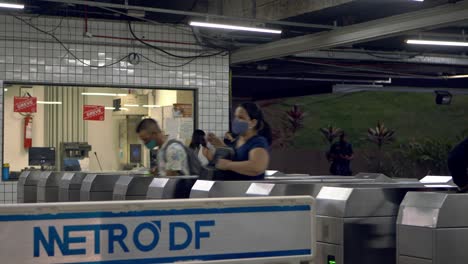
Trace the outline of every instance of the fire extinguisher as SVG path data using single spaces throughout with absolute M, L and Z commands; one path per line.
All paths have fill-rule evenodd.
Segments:
M 24 148 L 27 149 L 31 148 L 32 146 L 32 132 L 33 132 L 32 128 L 33 122 L 33 117 L 30 115 L 26 115 L 24 119 Z

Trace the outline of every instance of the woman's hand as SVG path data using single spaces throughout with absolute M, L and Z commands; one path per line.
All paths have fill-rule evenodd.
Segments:
M 217 163 L 216 164 L 216 168 L 220 170 L 229 170 L 229 166 L 232 162 L 232 161 L 224 159 L 219 159 Z
M 234 140 L 234 138 L 230 132 L 226 132 L 224 138 L 230 141 L 231 142 L 235 141 Z
M 212 161 L 214 158 L 214 154 L 209 148 L 203 147 L 202 148 L 202 154 L 206 157 L 208 161 Z
M 224 142 L 220 139 L 214 134 L 212 133 L 208 133 L 207 139 L 209 143 L 213 145 L 213 146 L 217 148 L 217 147 L 221 147 L 225 146 Z

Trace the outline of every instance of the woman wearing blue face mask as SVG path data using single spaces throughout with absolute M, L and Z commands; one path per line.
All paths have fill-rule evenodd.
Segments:
M 243 103 L 236 109 L 234 119 L 232 125 L 232 132 L 239 136 L 234 143 L 235 154 L 233 160 L 220 159 L 216 165 L 217 169 L 233 172 L 226 174 L 225 180 L 254 180 L 263 179 L 264 175 L 269 163 L 269 152 L 272 139 L 270 126 L 265 121 L 261 109 L 254 103 Z

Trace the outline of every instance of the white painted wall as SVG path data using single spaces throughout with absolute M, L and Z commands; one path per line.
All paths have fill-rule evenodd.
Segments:
M 176 102 L 177 102 L 177 91 L 175 90 L 157 90 L 156 93 L 156 105 L 163 106 L 170 106 Z
M 19 113 L 13 112 L 14 103 L 14 96 L 20 96 L 20 85 L 16 85 L 8 87 L 8 91 L 4 92 L 4 105 L 5 109 L 4 116 L 4 135 L 6 139 L 4 142 L 4 148 L 7 150 L 4 156 L 4 163 L 10 163 L 10 170 L 14 171 L 18 171 L 28 166 L 28 151 L 23 148 L 23 135 L 24 117 Z M 37 111 L 34 115 L 33 120 L 33 147 L 44 147 L 44 105 L 38 105 Z M 33 96 L 37 97 L 39 102 L 44 100 L 44 91 L 43 86 L 33 86 Z
M 118 157 L 119 153 L 118 148 L 118 141 L 114 140 L 118 137 L 118 129 L 114 131 L 115 123 L 117 122 L 112 115 L 112 110 L 106 110 L 105 115 L 105 121 L 86 121 L 88 125 L 88 142 L 92 147 L 92 153 L 90 153 L 90 171 L 99 171 L 100 167 L 94 154 L 95 151 L 99 158 L 103 170 L 106 171 L 119 170 L 119 166 Z M 87 101 L 89 105 L 95 105 L 112 106 L 114 97 L 98 96 L 88 96 Z M 111 93 L 113 89 L 98 88 L 100 89 L 92 88 L 87 91 L 106 93 Z
M 190 104 L 192 104 L 193 106 L 194 101 L 192 93 L 193 92 L 180 90 L 178 91 L 177 92 L 177 103 Z

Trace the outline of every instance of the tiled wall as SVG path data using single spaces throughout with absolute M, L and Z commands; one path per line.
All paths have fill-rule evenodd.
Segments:
M 132 37 L 125 22 L 94 20 L 88 20 L 88 36 L 85 36 L 85 23 L 84 19 L 40 17 L 20 17 L 41 29 L 52 33 L 74 54 L 82 61 L 76 59 L 52 37 L 33 28 L 22 21 L 10 15 L 0 15 L 0 80 L 13 83 L 20 82 L 100 86 L 126 86 L 150 88 L 194 88 L 198 90 L 199 128 L 222 135 L 228 128 L 229 112 L 229 57 L 221 55 L 198 59 L 182 67 L 165 67 L 157 65 L 142 57 L 139 64 L 133 65 L 124 60 L 110 67 L 100 68 L 87 66 L 82 63 L 100 66 L 112 63 L 133 52 L 141 54 L 153 61 L 168 65 L 179 65 L 188 61 L 167 56 L 156 50 L 142 45 L 136 41 L 130 40 Z M 202 48 L 197 45 L 190 29 L 186 27 L 133 23 L 133 28 L 137 36 L 150 40 L 165 41 L 165 43 L 151 42 L 152 44 L 169 49 L 170 52 L 186 56 L 198 54 Z M 0 183 L 0 191 L 9 188 L 9 183 Z M 11 196 L 4 195 L 0 192 L 0 203 Z M 0 100 L 3 96 L 3 88 L 0 92 Z M 0 105 L 0 111 L 3 111 L 3 105 Z M 0 119 L 4 113 L 0 112 Z M 4 138 L 0 133 L 0 139 Z
M 16 203 L 17 199 L 17 182 L 2 182 L 0 185 L 0 203 Z

